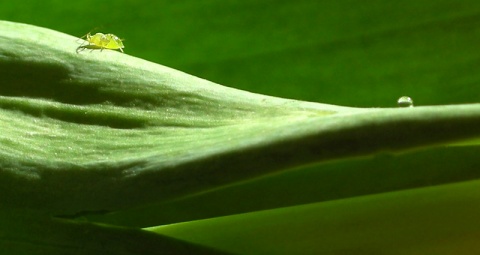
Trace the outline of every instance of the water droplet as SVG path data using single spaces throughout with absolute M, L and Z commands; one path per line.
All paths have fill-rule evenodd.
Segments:
M 397 103 L 399 107 L 413 107 L 413 101 L 410 97 L 406 96 L 403 96 L 398 99 Z

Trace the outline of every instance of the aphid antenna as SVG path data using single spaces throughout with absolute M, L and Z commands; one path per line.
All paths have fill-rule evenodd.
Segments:
M 77 43 L 78 41 L 79 40 L 88 37 L 86 36 L 92 33 L 92 32 L 98 30 L 104 26 L 99 26 L 97 27 L 96 27 L 92 29 L 87 33 L 81 37 L 77 39 Z

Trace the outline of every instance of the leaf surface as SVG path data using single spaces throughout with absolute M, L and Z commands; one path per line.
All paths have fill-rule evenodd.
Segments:
M 0 74 L 3 78 L 0 90 L 1 146 L 2 204 L 7 207 L 40 209 L 57 214 L 72 214 L 86 211 L 115 210 L 148 203 L 164 201 L 209 190 L 305 164 L 356 156 L 363 156 L 385 151 L 395 152 L 459 140 L 479 137 L 480 105 L 425 106 L 405 109 L 353 108 L 269 97 L 229 88 L 156 64 L 116 52 L 105 50 L 92 50 L 76 51 L 81 43 L 76 38 L 51 30 L 17 23 L 0 22 Z

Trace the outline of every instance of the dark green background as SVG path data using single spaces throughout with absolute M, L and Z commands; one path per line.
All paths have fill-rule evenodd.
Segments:
M 417 105 L 466 103 L 480 102 L 480 78 L 480 1 L 433 0 L 385 1 L 378 0 L 363 2 L 350 0 L 298 1 L 249 0 L 169 1 L 38 1 L 28 0 L 20 2 L 2 2 L 0 10 L 0 19 L 28 23 L 53 29 L 80 37 L 93 29 L 100 32 L 113 33 L 125 39 L 125 53 L 159 63 L 228 86 L 270 95 L 324 103 L 361 107 L 395 107 L 397 98 L 403 95 L 411 96 Z M 153 211 L 153 215 L 140 218 L 134 210 L 133 219 L 118 223 L 144 226 L 305 203 L 476 178 L 478 147 L 460 148 L 451 147 L 402 156 L 382 155 L 372 159 L 357 159 L 320 165 L 245 184 L 184 202 L 167 205 Z
M 80 37 L 93 29 L 100 32 L 113 33 L 125 39 L 126 53 L 174 68 L 228 86 L 270 95 L 324 103 L 361 107 L 393 107 L 400 96 L 405 95 L 412 97 L 417 105 L 468 103 L 478 102 L 480 93 L 471 93 L 478 89 L 480 80 L 478 75 L 480 35 L 480 2 L 474 0 L 466 1 L 446 0 L 442 1 L 424 0 L 393 1 L 379 0 L 364 2 L 349 0 L 336 0 L 314 1 L 309 0 L 289 1 L 258 0 L 160 1 L 36 1 L 4 1 L 0 6 L 0 19 L 27 23 L 50 28 Z
M 357 107 L 395 107 L 397 98 L 406 95 L 412 97 L 416 105 L 436 105 L 480 102 L 480 1 L 432 0 L 380 1 L 327 0 L 323 1 L 224 0 L 150 1 L 69 1 L 55 0 L 38 1 L 28 0 L 0 2 L 0 19 L 42 26 L 80 37 L 95 28 L 95 32 L 113 33 L 124 39 L 125 53 L 171 67 L 227 86 L 269 95 L 302 100 Z M 368 158 L 342 160 L 314 166 L 310 166 L 179 201 L 108 215 L 90 216 L 91 220 L 142 227 L 329 200 L 461 181 L 480 178 L 479 146 L 465 147 L 441 147 L 399 155 L 383 154 Z

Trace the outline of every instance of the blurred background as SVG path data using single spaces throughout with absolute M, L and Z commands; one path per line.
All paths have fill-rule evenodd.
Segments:
M 124 39 L 125 53 L 180 70 L 223 85 L 253 92 L 287 98 L 356 107 L 395 107 L 399 96 L 411 96 L 416 105 L 436 105 L 480 102 L 480 0 L 407 0 L 401 1 L 379 0 L 362 1 L 346 0 L 298 0 L 294 1 L 272 0 L 213 0 L 151 1 L 129 0 L 103 1 L 95 0 L 34 0 L 12 1 L 3 0 L 0 4 L 0 19 L 37 25 L 80 37 L 91 31 L 115 34 Z M 351 159 L 307 167 L 232 187 L 193 198 L 162 205 L 150 215 L 151 209 L 143 212 L 147 217 L 138 217 L 139 211 L 97 220 L 112 221 L 119 224 L 147 226 L 313 202 L 372 193 L 452 182 L 478 178 L 478 158 L 480 147 L 442 147 L 416 153 L 398 155 L 382 154 L 371 158 Z
M 22 1 L 1 1 L 0 6 L 0 19 L 31 24 L 49 28 L 80 37 L 91 31 L 115 34 L 124 39 L 125 53 L 186 72 L 226 86 L 279 97 L 358 107 L 395 107 L 397 98 L 404 95 L 412 97 L 416 105 L 472 103 L 479 101 L 480 78 L 477 69 L 480 65 L 480 2 L 473 0 L 412 0 L 398 1 L 376 0 L 361 3 L 351 0 L 299 0 L 295 1 L 269 0 L 221 0 L 145 1 L 123 0 L 112 1 L 84 0 L 67 1 L 55 0 L 26 0 Z

